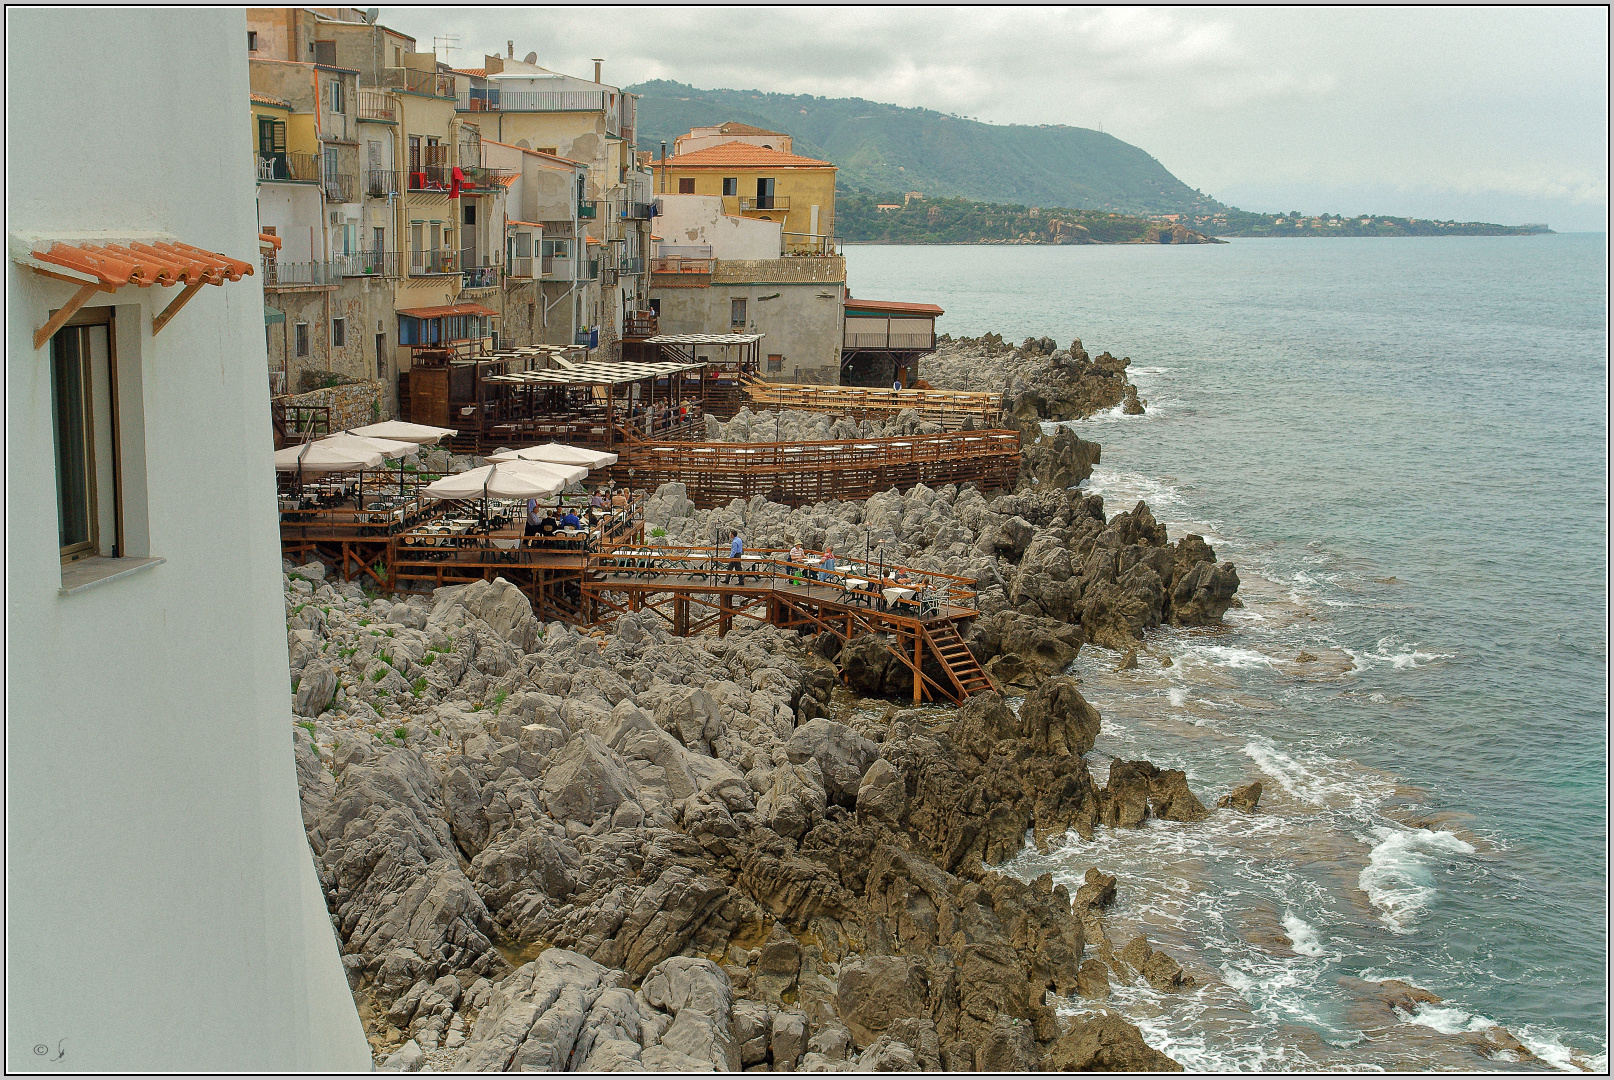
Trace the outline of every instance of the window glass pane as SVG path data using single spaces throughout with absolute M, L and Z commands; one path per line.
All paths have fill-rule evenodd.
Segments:
M 52 340 L 53 437 L 56 451 L 60 546 L 64 550 L 91 541 L 90 451 L 86 417 L 86 386 L 87 353 L 84 327 L 69 327 L 57 333 Z

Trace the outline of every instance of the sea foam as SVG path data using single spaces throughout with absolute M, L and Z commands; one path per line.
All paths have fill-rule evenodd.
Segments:
M 1412 934 L 1412 924 L 1436 894 L 1431 872 L 1432 861 L 1442 855 L 1465 855 L 1475 853 L 1473 846 L 1448 832 L 1432 832 L 1426 829 L 1398 829 L 1380 826 L 1371 830 L 1378 841 L 1369 853 L 1368 865 L 1359 873 L 1358 882 L 1372 905 L 1380 911 L 1380 921 L 1397 934 Z

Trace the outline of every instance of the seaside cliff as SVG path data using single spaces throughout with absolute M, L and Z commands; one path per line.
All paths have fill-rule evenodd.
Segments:
M 1148 626 L 1214 624 L 1234 599 L 1238 575 L 1197 536 L 1171 543 L 1143 503 L 1106 521 L 1102 500 L 1069 489 L 1098 461 L 1098 447 L 1065 430 L 1030 447 L 1018 492 L 994 497 L 946 486 L 794 509 L 757 500 L 699 513 L 673 484 L 653 496 L 646 521 L 674 542 L 742 524 L 753 547 L 831 544 L 847 554 L 883 541 L 887 560 L 975 579 L 982 609 L 968 644 L 1014 701 L 986 692 L 957 710 L 874 704 L 903 683 L 884 644 L 741 625 L 726 637 L 672 637 L 656 614 L 624 614 L 603 634 L 537 621 L 520 590 L 500 579 L 389 601 L 325 579 L 323 566 L 287 567 L 287 611 L 305 825 L 368 1035 L 386 1068 L 474 1069 L 1178 1069 L 1116 1015 L 1059 1019 L 1047 994 L 1107 998 L 1112 981 L 1142 980 L 1165 992 L 1193 984 L 1177 962 L 1138 938 L 1121 946 L 1106 935 L 1103 913 L 1116 882 L 1095 867 L 1074 896 L 1046 875 L 1028 884 L 991 869 L 1032 841 L 1161 819 L 1183 822 L 1254 809 L 1257 791 L 1207 811 L 1178 771 L 1115 760 L 1102 787 L 1085 762 L 1101 721 L 1065 669 L 1085 643 L 1135 650 Z M 1125 400 L 1124 362 L 1036 343 L 1034 349 L 952 348 L 950 363 L 962 372 L 969 351 L 996 369 L 1009 359 L 1004 412 L 1027 430 L 1062 410 L 1083 415 Z M 741 415 L 719 433 L 740 438 L 758 424 Z

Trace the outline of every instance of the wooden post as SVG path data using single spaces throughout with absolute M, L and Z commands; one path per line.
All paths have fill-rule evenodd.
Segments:
M 913 700 L 916 705 L 922 701 L 922 677 L 921 672 L 923 643 L 924 637 L 922 627 L 915 626 Z
M 678 593 L 673 596 L 673 634 L 680 637 L 688 636 L 688 606 L 689 602 L 687 594 Z

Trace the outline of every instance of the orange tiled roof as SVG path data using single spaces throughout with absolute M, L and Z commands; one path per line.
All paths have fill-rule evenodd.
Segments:
M 475 68 L 473 69 L 449 69 L 457 73 L 480 78 L 486 76 L 486 68 Z
M 498 316 L 498 312 L 481 305 L 473 303 L 463 303 L 441 306 L 398 310 L 395 314 L 418 318 L 430 318 L 459 315 L 479 315 Z
M 597 245 L 601 243 L 600 240 L 592 236 L 586 236 L 586 245 Z
M 288 102 L 255 92 L 250 92 L 250 98 L 254 103 L 273 106 L 283 108 L 289 110 L 293 107 Z
M 208 283 L 218 285 L 252 275 L 254 271 L 250 263 L 179 242 L 148 244 L 136 242 L 126 245 L 70 245 L 56 241 L 48 251 L 34 255 L 38 260 L 65 267 L 98 278 L 105 286 L 116 287 L 132 284 L 142 287 Z
M 278 251 L 282 247 L 283 239 L 274 234 L 260 232 L 259 237 L 261 246 L 270 247 Z
M 726 122 L 718 127 L 718 133 L 728 135 L 743 135 L 752 136 L 767 135 L 789 137 L 786 133 L 774 131 L 736 122 Z
M 833 163 L 735 141 L 702 149 L 666 159 L 665 163 L 657 162 L 671 168 L 693 167 L 754 166 L 770 168 L 783 167 L 807 167 L 834 168 Z
M 925 316 L 939 316 L 944 314 L 944 310 L 938 306 L 929 304 L 868 300 L 856 300 L 848 296 L 844 303 L 844 307 L 849 310 L 881 311 L 896 314 L 905 314 Z

